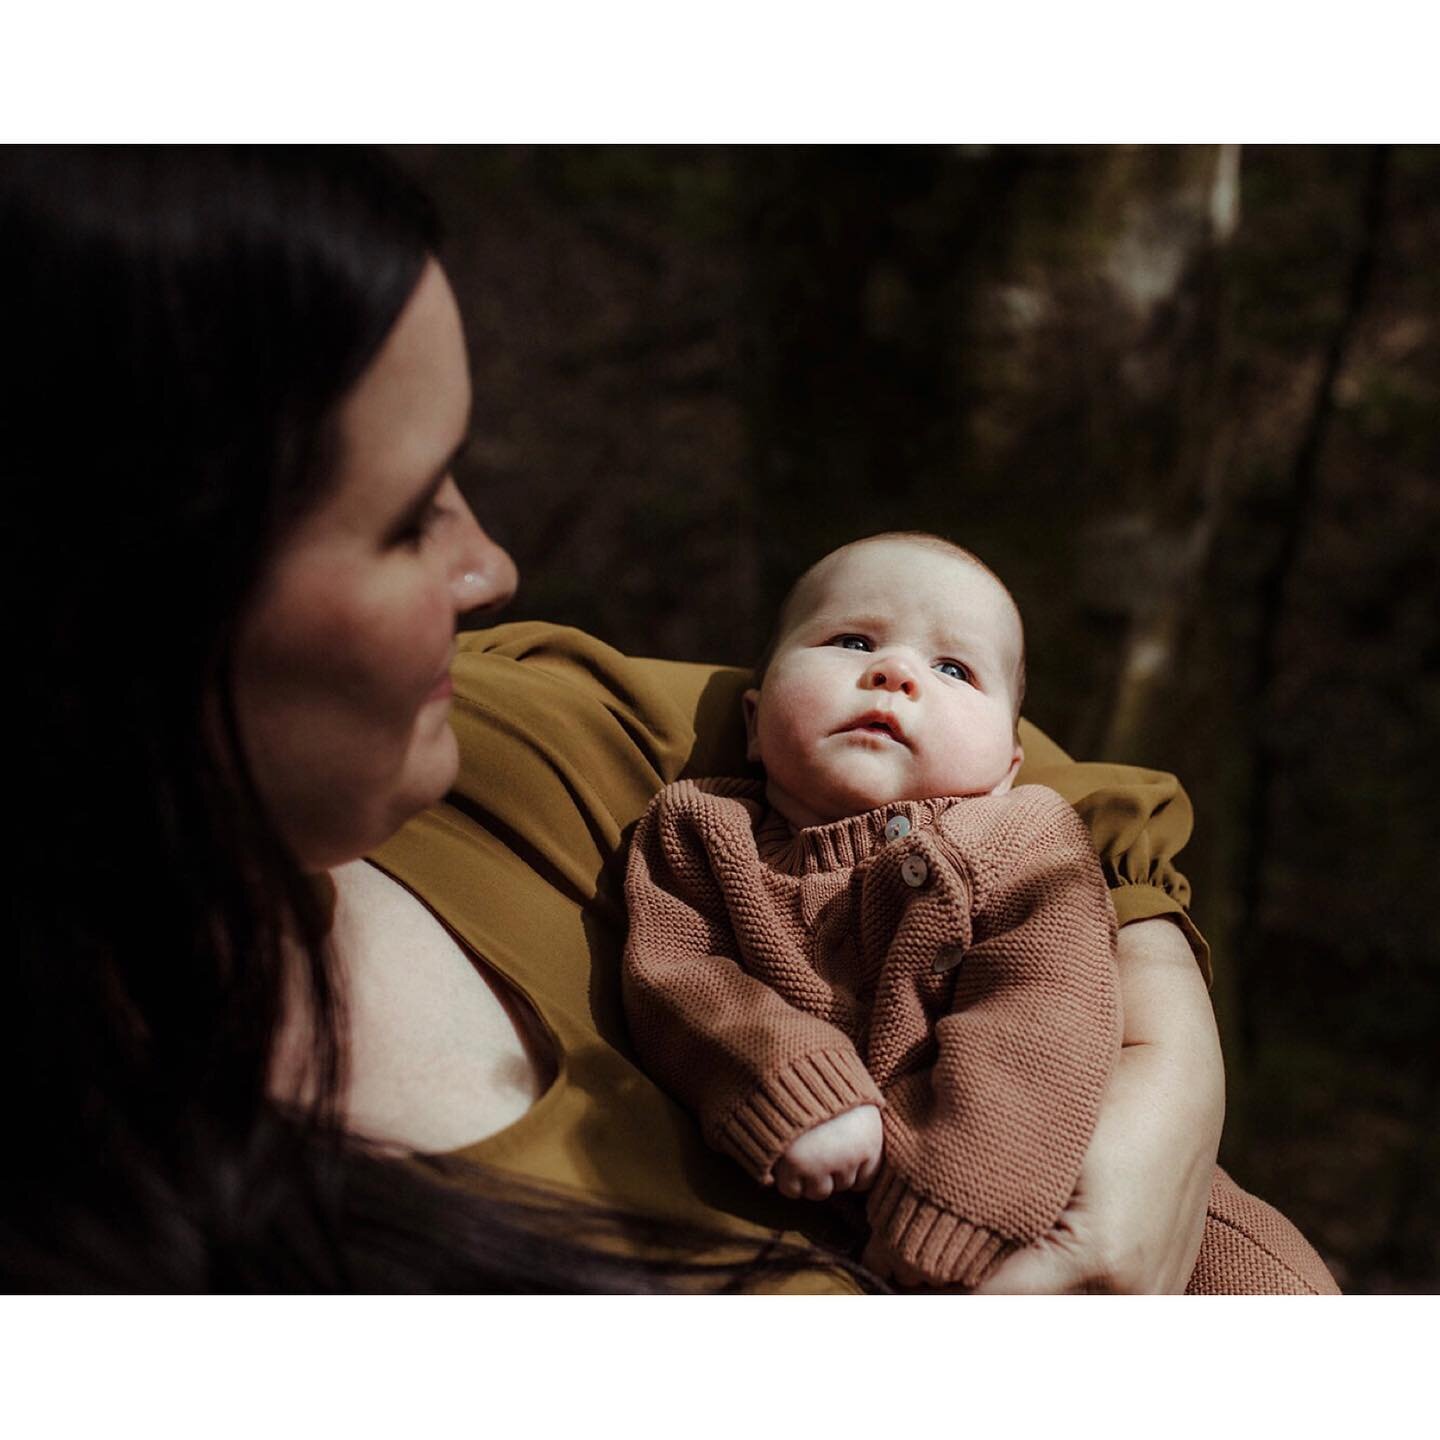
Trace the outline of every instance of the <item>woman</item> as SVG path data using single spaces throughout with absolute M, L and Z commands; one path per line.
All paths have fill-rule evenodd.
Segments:
M 736 675 L 629 660 L 576 633 L 519 625 L 467 637 L 450 679 L 456 617 L 500 608 L 515 588 L 515 567 L 473 519 L 450 474 L 470 410 L 463 338 L 426 205 L 403 180 L 363 153 L 10 151 L 0 186 L 10 348 L 2 446 L 12 522 L 19 713 L 37 739 L 16 771 L 23 831 L 10 882 L 21 965 L 15 1034 L 2 1060 L 27 1165 L 2 1202 L 0 1268 L 10 1289 L 439 1288 L 627 1289 L 783 1275 L 816 1257 L 763 1241 L 776 1225 L 839 1241 L 829 1219 L 751 1193 L 704 1155 L 688 1122 L 628 1064 L 607 968 L 618 933 L 611 864 L 624 828 L 665 778 L 728 764 Z M 1088 811 L 1117 891 L 1128 1039 L 1072 1207 L 1048 1242 L 1011 1260 L 995 1289 L 1180 1289 L 1194 1260 L 1223 1106 L 1218 1049 L 1170 855 L 1189 828 L 1184 800 L 1167 777 L 1071 765 L 1051 746 L 1048 777 Z M 557 1201 L 504 1177 L 512 1172 L 569 1186 Z

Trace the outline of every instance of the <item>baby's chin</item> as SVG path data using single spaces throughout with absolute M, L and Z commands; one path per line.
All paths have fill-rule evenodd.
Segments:
M 921 799 L 926 797 L 912 795 L 902 787 L 880 785 L 849 787 L 842 790 L 810 791 L 792 794 L 772 781 L 767 784 L 767 801 L 796 828 L 808 828 L 858 816 L 909 799 Z

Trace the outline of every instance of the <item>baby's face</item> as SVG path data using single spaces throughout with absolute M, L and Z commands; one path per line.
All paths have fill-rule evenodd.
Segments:
M 985 570 L 962 557 L 906 541 L 880 540 L 857 546 L 822 564 L 797 593 L 761 689 L 745 695 L 750 758 L 765 764 L 768 800 L 796 826 L 821 824 L 906 799 L 999 793 L 1009 789 L 1023 754 L 1014 737 L 1012 687 L 1022 639 L 1018 617 L 1004 588 Z

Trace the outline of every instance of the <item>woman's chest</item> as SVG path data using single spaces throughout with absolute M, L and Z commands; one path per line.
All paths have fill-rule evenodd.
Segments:
M 345 977 L 350 1078 L 344 1103 L 349 1129 L 409 1149 L 433 1152 L 457 1149 L 503 1129 L 526 1112 L 553 1078 L 553 1062 L 538 1042 L 523 1005 L 477 965 L 446 928 L 402 886 L 372 866 L 359 861 L 334 872 L 338 894 L 334 938 Z

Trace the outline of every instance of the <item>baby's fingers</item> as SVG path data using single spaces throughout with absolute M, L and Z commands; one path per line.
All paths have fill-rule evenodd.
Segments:
M 797 1199 L 802 1197 L 805 1182 L 799 1171 L 787 1161 L 783 1160 L 776 1164 L 773 1170 L 774 1183 L 778 1191 L 788 1198 Z
M 821 1200 L 828 1199 L 835 1191 L 834 1176 L 830 1173 L 821 1173 L 807 1178 L 804 1188 L 804 1197 L 811 1200 Z
M 881 1152 L 877 1151 L 874 1155 L 865 1161 L 859 1168 L 853 1187 L 858 1191 L 865 1191 L 870 1188 L 878 1172 L 881 1159 Z

